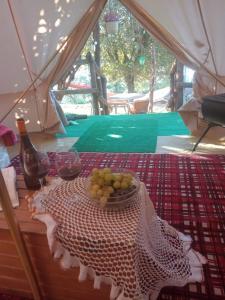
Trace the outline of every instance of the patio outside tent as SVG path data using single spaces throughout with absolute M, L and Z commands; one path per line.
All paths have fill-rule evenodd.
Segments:
M 55 106 L 49 95 L 49 88 L 67 71 L 71 64 L 80 53 L 100 14 L 106 2 L 105 0 L 63 1 L 58 0 L 52 1 L 5 1 L 0 2 L 0 36 L 2 44 L 0 51 L 1 79 L 0 86 L 0 100 L 1 106 L 0 121 L 15 130 L 15 118 L 22 115 L 26 118 L 28 131 L 36 131 L 59 132 L 63 127 L 56 112 Z M 225 63 L 223 57 L 223 43 L 222 39 L 224 23 L 223 12 L 225 8 L 225 3 L 221 0 L 217 0 L 216 6 L 211 0 L 201 1 L 181 1 L 177 0 L 167 1 L 156 1 L 139 0 L 133 1 L 121 0 L 122 4 L 126 6 L 149 32 L 164 45 L 170 49 L 180 60 L 197 71 L 194 84 L 194 102 L 200 103 L 203 95 L 216 94 L 224 92 Z M 185 121 L 189 127 L 195 109 L 190 102 Z

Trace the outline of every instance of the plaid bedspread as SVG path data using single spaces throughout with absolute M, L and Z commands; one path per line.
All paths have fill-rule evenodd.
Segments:
M 80 156 L 82 160 L 83 169 L 80 176 L 88 176 L 93 167 L 120 167 L 130 169 L 136 172 L 141 180 L 145 183 L 150 196 L 154 204 L 159 217 L 166 220 L 179 231 L 192 236 L 193 240 L 193 248 L 201 253 L 208 259 L 208 264 L 204 265 L 205 282 L 196 284 L 190 284 L 181 288 L 175 288 L 171 287 L 163 289 L 158 300 L 197 300 L 201 299 L 214 300 L 220 300 L 225 299 L 225 155 L 184 155 L 162 154 L 93 153 L 81 153 Z M 49 153 L 50 159 L 52 164 L 49 175 L 56 176 L 54 164 L 54 153 Z M 21 173 L 18 156 L 11 161 L 18 173 Z

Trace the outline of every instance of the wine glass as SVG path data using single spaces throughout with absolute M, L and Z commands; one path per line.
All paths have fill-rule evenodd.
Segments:
M 36 152 L 31 151 L 27 150 L 29 151 L 24 151 L 23 155 L 24 167 L 26 174 L 34 178 L 38 178 L 41 186 L 41 190 L 46 182 L 45 176 L 48 174 L 50 166 L 50 162 L 47 153 L 43 152 L 35 151 Z
M 75 179 L 80 174 L 81 170 L 81 163 L 78 152 L 75 150 L 72 151 L 74 152 L 66 152 L 56 153 L 55 160 L 55 164 L 57 172 L 59 177 L 67 181 L 69 181 Z

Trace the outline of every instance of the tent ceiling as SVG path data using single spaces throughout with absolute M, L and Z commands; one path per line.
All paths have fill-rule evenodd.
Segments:
M 19 1 L 10 1 L 13 13 L 20 37 L 31 73 L 34 78 L 47 63 L 54 53 L 59 44 L 72 30 L 80 20 L 84 14 L 91 5 L 94 0 L 84 0 L 80 1 L 74 0 L 21 0 Z M 0 0 L 0 38 L 1 42 L 0 55 L 1 77 L 0 84 L 0 94 L 10 93 L 24 90 L 31 82 L 27 69 L 26 63 L 19 42 L 13 22 L 7 0 Z M 42 76 L 42 80 L 46 77 L 57 61 L 56 59 Z
M 76 0 L 22 0 L 18 1 L 10 1 L 13 13 L 25 54 L 33 79 L 47 63 L 54 53 L 60 43 L 72 30 L 80 20 L 84 14 L 94 1 L 92 0 L 84 0 L 80 1 Z M 165 28 L 187 49 L 202 62 L 207 61 L 206 66 L 216 74 L 211 55 L 208 56 L 209 47 L 203 27 L 199 12 L 197 0 L 135 0 L 145 11 L 151 15 Z M 8 0 L 0 0 L 0 37 L 1 41 L 0 56 L 1 75 L 0 88 L 0 94 L 16 92 L 24 90 L 31 82 L 27 69 L 26 61 L 24 59 L 8 4 Z M 216 4 L 213 0 L 205 0 L 200 2 L 205 22 L 217 69 L 219 75 L 225 75 L 225 64 L 221 64 L 221 60 L 223 56 L 223 29 L 225 26 L 225 19 L 223 16 L 225 9 L 225 0 L 216 0 Z M 57 61 L 57 58 L 54 61 L 42 76 L 43 80 L 52 69 Z

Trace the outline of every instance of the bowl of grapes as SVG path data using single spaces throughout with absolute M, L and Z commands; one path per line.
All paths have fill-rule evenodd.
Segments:
M 95 203 L 98 207 L 109 209 L 119 209 L 127 207 L 137 199 L 137 195 L 140 188 L 140 181 L 135 173 L 129 170 L 123 169 L 101 168 L 94 168 L 87 179 L 87 192 L 89 199 Z

